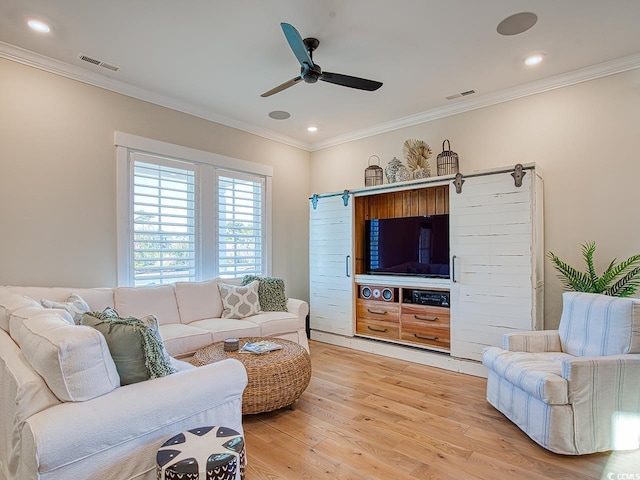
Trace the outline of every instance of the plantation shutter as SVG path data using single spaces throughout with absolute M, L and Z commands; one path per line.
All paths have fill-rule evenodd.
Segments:
M 219 170 L 217 183 L 218 187 L 218 268 L 220 277 L 239 277 L 245 275 L 258 275 L 263 274 L 265 237 L 264 219 L 265 201 L 265 183 L 263 177 L 235 172 Z
M 195 165 L 132 151 L 132 202 L 131 229 L 133 237 L 132 248 L 132 284 L 136 286 L 165 284 L 180 281 L 195 281 L 197 276 L 196 267 L 196 211 L 195 204 L 196 190 Z

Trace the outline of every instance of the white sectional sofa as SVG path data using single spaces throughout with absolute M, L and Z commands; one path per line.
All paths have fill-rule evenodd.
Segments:
M 262 312 L 243 319 L 220 319 L 223 307 L 217 280 L 152 287 L 127 288 L 0 287 L 0 479 L 47 480 L 107 478 L 111 480 L 155 479 L 155 453 L 163 442 L 179 432 L 206 425 L 223 425 L 242 432 L 242 394 L 247 382 L 246 372 L 240 361 L 228 360 L 197 368 L 175 358 L 170 359 L 178 372 L 164 377 L 122 386 L 113 377 L 113 363 L 103 342 L 92 328 L 64 323 L 65 311 L 40 307 L 41 299 L 64 303 L 73 292 L 80 296 L 93 311 L 101 311 L 108 307 L 114 308 L 122 316 L 142 317 L 151 314 L 157 317 L 166 350 L 172 357 L 183 358 L 211 343 L 232 337 L 255 336 L 272 336 L 295 341 L 308 350 L 305 328 L 308 304 L 301 300 L 287 299 L 287 312 Z M 54 337 L 58 339 L 57 350 L 50 346 L 48 336 L 39 337 L 39 327 L 53 323 Z M 69 401 L 66 395 L 77 395 L 77 391 L 90 392 L 80 401 Z M 85 360 L 82 372 L 67 368 Z M 52 370 L 61 378 L 50 379 Z M 59 395 L 60 387 L 65 389 L 65 395 Z M 82 336 L 77 329 L 88 329 Z

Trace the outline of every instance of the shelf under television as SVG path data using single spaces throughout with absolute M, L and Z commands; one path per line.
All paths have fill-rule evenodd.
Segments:
M 414 276 L 379 275 L 357 274 L 355 277 L 355 282 L 359 284 L 366 284 L 387 286 L 400 287 L 410 287 L 425 288 L 445 290 L 449 290 L 451 286 L 451 280 L 442 278 L 433 278 Z

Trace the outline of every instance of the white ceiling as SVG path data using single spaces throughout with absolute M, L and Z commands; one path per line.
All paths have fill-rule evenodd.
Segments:
M 613 72 L 640 66 L 640 0 L 231 0 L 55 0 L 0 0 L 0 56 L 17 60 L 311 150 L 434 117 Z M 326 83 L 307 84 L 303 82 L 268 98 L 260 98 L 260 94 L 299 74 L 299 66 L 282 33 L 280 22 L 292 23 L 304 37 L 317 37 L 321 43 L 313 58 L 324 70 L 381 81 L 385 84 L 376 92 L 365 92 Z M 526 11 L 537 13 L 538 23 L 523 35 L 501 36 L 495 31 L 499 22 L 511 14 Z M 30 16 L 48 20 L 54 29 L 47 35 L 34 33 L 25 24 Z M 80 52 L 121 68 L 116 73 L 77 59 Z M 525 67 L 522 62 L 527 53 L 546 52 L 546 60 L 536 67 Z M 273 120 L 267 116 L 273 109 L 291 112 L 288 120 Z M 448 101 L 446 96 L 473 89 L 478 93 Z M 310 124 L 319 127 L 315 134 L 305 131 Z

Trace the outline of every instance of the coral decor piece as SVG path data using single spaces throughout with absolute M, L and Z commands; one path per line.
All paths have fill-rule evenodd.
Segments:
M 427 178 L 431 175 L 428 159 L 432 156 L 432 151 L 429 145 L 421 140 L 409 139 L 404 142 L 403 149 L 403 153 L 407 161 L 408 168 L 411 172 L 414 179 Z

